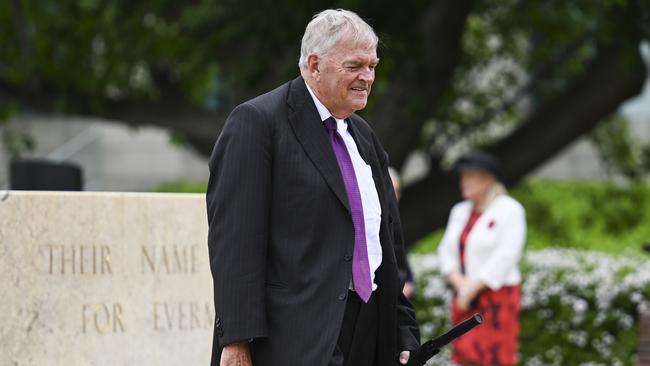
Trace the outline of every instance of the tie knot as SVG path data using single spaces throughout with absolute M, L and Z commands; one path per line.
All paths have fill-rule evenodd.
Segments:
M 330 116 L 329 118 L 328 118 L 324 121 L 326 129 L 329 131 L 335 131 L 337 130 L 337 126 L 336 122 L 334 118 Z

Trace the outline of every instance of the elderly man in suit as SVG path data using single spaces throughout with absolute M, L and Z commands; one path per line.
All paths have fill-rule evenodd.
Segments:
M 210 264 L 213 276 L 216 317 L 213 345 L 212 365 L 315 365 L 384 366 L 407 363 L 410 351 L 419 347 L 419 334 L 412 307 L 401 293 L 396 255 L 402 255 L 401 226 L 388 169 L 387 154 L 366 121 L 354 113 L 365 107 L 375 76 L 378 39 L 371 27 L 353 12 L 339 9 L 322 11 L 308 25 L 303 36 L 299 64 L 301 76 L 267 93 L 241 104 L 232 111 L 215 146 L 209 163 L 210 175 L 207 196 Z

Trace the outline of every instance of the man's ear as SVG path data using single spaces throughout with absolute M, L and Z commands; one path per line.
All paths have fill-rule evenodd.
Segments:
M 314 55 L 313 53 L 308 55 L 307 61 L 307 65 L 308 71 L 311 76 L 316 79 L 319 77 L 320 70 L 319 69 L 320 65 L 320 61 L 319 57 L 315 54 Z

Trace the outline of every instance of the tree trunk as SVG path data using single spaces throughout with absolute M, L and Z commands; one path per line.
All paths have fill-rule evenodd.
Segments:
M 397 61 L 403 69 L 399 77 L 393 78 L 385 94 L 380 97 L 369 117 L 375 132 L 389 154 L 393 166 L 401 166 L 408 155 L 416 146 L 413 144 L 419 142 L 423 126 L 434 113 L 444 92 L 448 89 L 455 68 L 458 64 L 461 56 L 462 37 L 467 18 L 475 1 L 469 0 L 459 0 L 457 1 L 434 1 L 424 12 L 418 25 L 419 43 L 416 39 L 410 50 L 413 54 L 421 53 L 421 57 Z M 416 58 L 420 63 L 415 63 Z

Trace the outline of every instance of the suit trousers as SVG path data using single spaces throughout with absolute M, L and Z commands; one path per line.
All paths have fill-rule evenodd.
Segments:
M 376 297 L 373 293 L 368 302 L 364 303 L 356 293 L 350 290 L 348 292 L 345 312 L 338 340 L 331 360 L 329 366 L 374 366 L 377 352 L 378 315 L 379 313 Z

